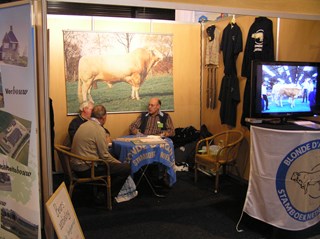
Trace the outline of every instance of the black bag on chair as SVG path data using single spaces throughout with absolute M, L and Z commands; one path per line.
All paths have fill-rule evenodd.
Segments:
M 194 141 L 189 143 L 188 143 L 183 146 L 180 147 L 175 149 L 175 160 L 177 165 L 181 165 L 186 164 L 191 167 L 193 167 L 194 163 L 195 150 L 197 142 L 198 141 Z

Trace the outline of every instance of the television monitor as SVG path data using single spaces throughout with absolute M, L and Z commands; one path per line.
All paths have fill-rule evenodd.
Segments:
M 251 95 L 250 118 L 272 119 L 277 118 L 281 120 L 281 122 L 285 121 L 289 118 L 295 118 L 308 116 L 312 116 L 319 113 L 320 103 L 320 62 L 301 62 L 279 61 L 252 61 Z

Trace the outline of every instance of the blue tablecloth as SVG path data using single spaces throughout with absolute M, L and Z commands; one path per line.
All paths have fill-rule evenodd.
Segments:
M 134 140 L 137 136 L 127 136 L 113 140 L 112 146 L 113 152 L 120 161 L 125 162 L 129 162 L 131 165 L 131 173 L 132 175 L 138 171 L 143 166 L 157 162 L 162 164 L 167 167 L 167 172 L 169 176 L 169 183 L 171 187 L 176 181 L 176 174 L 174 168 L 175 165 L 174 148 L 172 140 L 169 138 L 164 139 L 165 143 L 155 144 L 134 144 L 130 139 Z

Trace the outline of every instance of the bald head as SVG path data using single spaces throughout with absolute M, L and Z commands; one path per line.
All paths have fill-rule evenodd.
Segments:
M 150 115 L 157 114 L 159 111 L 161 106 L 161 102 L 159 98 L 151 98 L 149 101 L 148 108 L 148 112 Z

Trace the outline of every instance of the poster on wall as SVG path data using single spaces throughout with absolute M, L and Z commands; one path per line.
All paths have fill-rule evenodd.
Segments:
M 81 103 L 88 101 L 104 105 L 109 113 L 138 112 L 145 111 L 150 98 L 157 97 L 161 99 L 162 103 L 162 110 L 167 111 L 174 111 L 173 72 L 173 51 L 172 47 L 173 39 L 172 35 L 160 34 L 120 33 L 73 31 L 63 31 L 64 52 L 67 113 L 70 115 L 78 113 Z
M 0 43 L 0 208 L 1 212 L 0 225 L 0 232 L 1 238 L 41 238 L 39 180 L 39 166 L 38 139 L 37 128 L 38 126 L 36 106 L 36 84 L 34 50 L 34 30 L 31 24 L 31 6 L 28 4 L 22 4 L 4 8 L 0 8 L 0 38 L 3 40 Z

